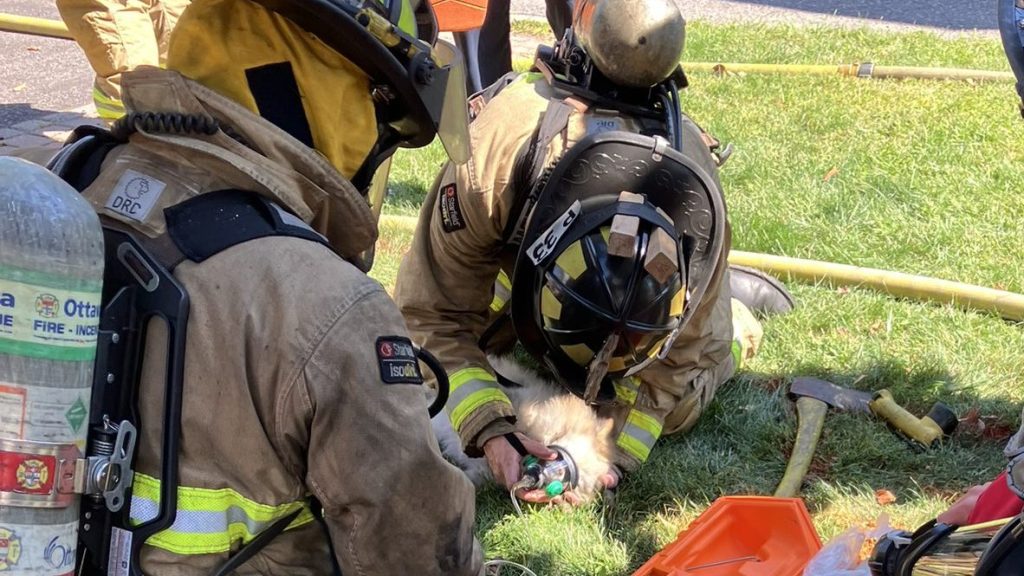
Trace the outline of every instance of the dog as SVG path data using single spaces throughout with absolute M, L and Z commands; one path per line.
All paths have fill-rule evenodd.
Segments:
M 510 357 L 491 357 L 489 361 L 495 371 L 520 386 L 501 386 L 512 403 L 517 417 L 516 430 L 548 446 L 556 445 L 567 452 L 576 464 L 579 482 L 573 492 L 581 502 L 591 501 L 602 488 L 600 477 L 609 471 L 614 453 L 613 420 L 601 417 L 580 398 L 523 366 Z M 443 411 L 432 419 L 432 426 L 444 456 L 466 474 L 478 489 L 494 480 L 485 458 L 470 458 L 462 450 L 460 439 L 453 429 L 447 413 Z

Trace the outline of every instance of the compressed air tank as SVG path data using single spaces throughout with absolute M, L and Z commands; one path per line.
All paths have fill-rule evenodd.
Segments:
M 62 180 L 44 168 L 20 159 L 0 157 L 0 576 L 61 576 L 74 574 L 78 523 L 78 499 L 73 493 L 73 464 L 85 449 L 103 275 L 103 237 L 98 217 L 88 202 Z
M 616 85 L 632 87 L 650 87 L 668 78 L 679 64 L 685 40 L 685 22 L 674 0 L 576 0 L 573 22 L 574 33 L 598 69 Z

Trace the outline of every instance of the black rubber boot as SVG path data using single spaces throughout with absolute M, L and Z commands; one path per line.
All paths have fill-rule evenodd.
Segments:
M 731 295 L 742 303 L 753 313 L 759 317 L 786 313 L 792 310 L 795 305 L 794 299 L 781 282 L 775 278 L 758 270 L 743 266 L 729 265 Z

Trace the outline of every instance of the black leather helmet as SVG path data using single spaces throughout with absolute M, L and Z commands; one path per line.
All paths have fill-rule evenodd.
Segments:
M 615 398 L 613 379 L 634 373 L 669 350 L 681 328 L 689 321 L 709 284 L 721 254 L 726 235 L 725 206 L 707 147 L 679 152 L 662 139 L 623 132 L 608 132 L 586 137 L 571 148 L 553 169 L 530 215 L 513 274 L 511 318 L 518 337 L 529 352 L 548 367 L 568 390 L 595 404 Z

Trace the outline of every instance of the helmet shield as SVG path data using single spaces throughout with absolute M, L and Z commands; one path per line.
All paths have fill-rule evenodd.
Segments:
M 1012 70 L 1017 79 L 1016 89 L 1023 102 L 1024 100 L 1024 27 L 1024 0 L 999 0 L 998 11 L 999 28 L 1004 49 L 1007 56 Z M 1024 103 L 1022 103 L 1022 114 L 1024 114 Z
M 725 241 L 725 205 L 716 179 L 701 167 L 701 163 L 669 147 L 664 140 L 623 132 L 609 132 L 588 136 L 574 146 L 555 167 L 541 191 L 529 220 L 514 270 L 511 305 L 512 321 L 519 339 L 531 353 L 550 368 L 567 388 L 583 397 L 586 381 L 602 380 L 598 400 L 615 395 L 611 379 L 631 374 L 667 352 L 676 336 L 696 310 L 710 282 Z M 635 237 L 625 253 L 610 250 L 613 222 L 619 217 L 638 219 Z M 676 256 L 672 274 L 654 274 L 648 260 L 657 245 Z M 640 195 L 641 200 L 623 201 L 620 193 L 625 191 Z
M 455 163 L 462 164 L 469 160 L 470 152 L 468 124 L 469 124 L 466 87 L 466 75 L 464 59 L 457 47 L 446 41 L 438 40 L 435 45 L 434 55 L 441 68 L 447 70 L 447 77 L 441 105 L 437 108 L 440 112 L 436 119 L 436 131 L 450 159 Z

